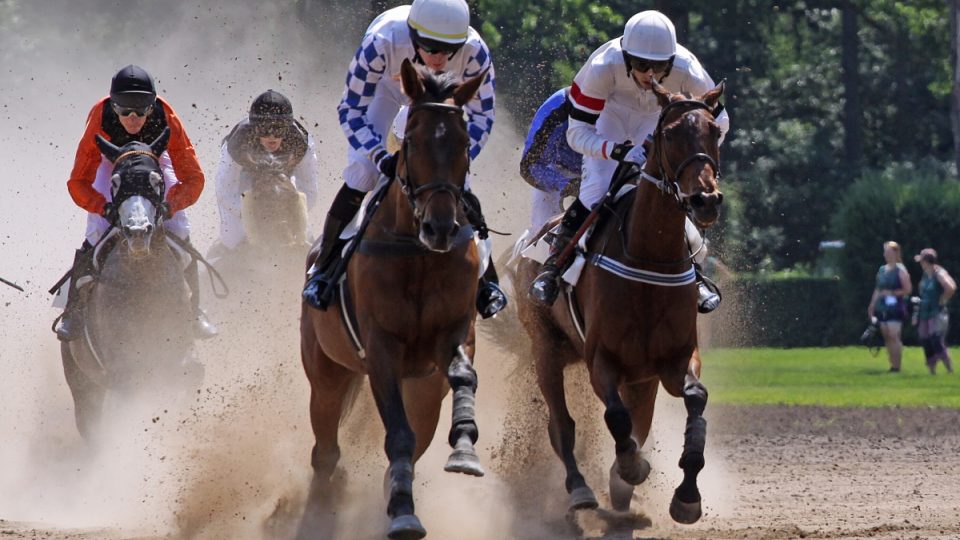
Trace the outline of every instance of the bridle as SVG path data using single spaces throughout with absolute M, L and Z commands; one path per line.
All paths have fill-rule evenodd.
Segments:
M 417 197 L 426 192 L 431 192 L 422 206 L 429 205 L 431 198 L 440 193 L 446 193 L 452 196 L 457 206 L 460 205 L 464 189 L 444 181 L 435 181 L 420 185 L 414 184 L 408 174 L 401 175 L 397 174 L 403 193 L 406 195 L 414 214 L 414 218 L 419 221 L 423 214 L 422 208 L 417 202 Z M 411 105 L 408 112 L 408 126 L 410 117 L 418 111 L 425 110 L 455 115 L 459 119 L 464 130 L 466 130 L 466 122 L 463 118 L 463 109 L 459 106 L 451 104 L 430 102 Z M 408 139 L 409 131 L 405 131 L 401 152 L 405 166 L 409 163 L 409 148 Z
M 715 109 L 700 100 L 683 100 L 672 102 L 662 109 L 656 128 L 653 134 L 655 148 L 658 154 L 659 178 L 650 175 L 644 171 L 640 171 L 640 178 L 654 184 L 665 194 L 674 197 L 681 209 L 688 214 L 691 210 L 689 199 L 693 194 L 686 193 L 679 187 L 679 180 L 684 170 L 693 163 L 702 161 L 708 163 L 713 168 L 717 181 L 722 177 L 717 160 L 705 153 L 695 153 L 685 158 L 678 167 L 672 168 L 674 175 L 669 175 L 667 171 L 667 162 L 663 129 L 665 119 L 669 113 L 675 110 L 682 110 L 680 117 L 691 111 L 705 110 L 715 118 Z
M 135 196 L 142 196 L 153 204 L 155 211 L 155 222 L 160 223 L 163 218 L 161 205 L 164 199 L 165 191 L 165 185 L 162 178 L 162 172 L 159 167 L 157 156 L 151 152 L 143 150 L 133 150 L 122 153 L 115 159 L 112 174 L 120 175 L 120 182 L 112 196 L 113 203 L 118 207 L 129 198 Z M 143 156 L 151 160 L 155 166 L 148 170 L 139 163 L 132 164 L 121 173 L 117 171 L 122 161 L 137 156 Z M 161 177 L 157 190 L 150 181 L 150 175 L 155 172 Z

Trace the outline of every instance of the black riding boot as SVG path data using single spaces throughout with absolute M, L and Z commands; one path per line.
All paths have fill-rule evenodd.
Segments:
M 339 238 L 346 226 L 353 220 L 363 201 L 364 192 L 353 189 L 344 184 L 336 196 L 330 210 L 327 215 L 322 232 L 320 250 L 315 261 L 309 270 L 302 294 L 303 300 L 310 306 L 322 311 L 326 310 L 333 297 L 333 284 L 330 279 L 329 273 L 336 259 L 335 254 L 343 245 Z
M 507 296 L 500 286 L 493 259 L 491 255 L 487 268 L 479 280 L 476 301 L 476 305 L 478 312 L 483 319 L 490 318 L 506 307 L 508 300 Z M 486 240 L 488 236 L 488 229 L 482 211 L 479 199 L 471 190 L 463 191 L 463 201 L 467 219 L 478 235 L 481 240 Z
M 530 286 L 529 293 L 535 300 L 545 306 L 552 306 L 560 292 L 559 276 L 565 271 L 574 260 L 572 256 L 563 261 L 559 261 L 559 256 L 571 241 L 586 219 L 590 211 L 577 198 L 566 211 L 561 221 L 560 226 L 551 244 L 550 255 L 544 263 L 541 272 Z
M 69 284 L 67 301 L 59 324 L 56 329 L 56 333 L 59 340 L 67 342 L 75 340 L 81 335 L 84 323 L 83 319 L 86 311 L 86 301 L 89 294 L 89 287 L 93 279 L 93 262 L 94 250 L 92 245 L 85 241 L 80 249 L 76 251 Z
M 704 314 L 714 311 L 719 305 L 722 298 L 719 289 L 715 283 L 702 275 L 702 270 L 699 264 L 695 263 L 694 266 L 698 288 L 698 312 Z
M 218 334 L 218 328 L 209 320 L 204 312 L 200 307 L 199 274 L 198 263 L 194 258 L 184 270 L 184 276 L 190 290 L 191 296 L 191 307 L 193 312 L 194 318 L 192 323 L 194 336 L 199 339 L 208 339 L 214 337 Z

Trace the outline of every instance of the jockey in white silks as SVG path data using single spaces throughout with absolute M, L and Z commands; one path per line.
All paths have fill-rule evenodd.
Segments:
M 647 161 L 643 143 L 655 130 L 661 109 L 649 83 L 653 79 L 672 92 L 699 96 L 714 88 L 715 83 L 692 53 L 677 43 L 674 25 L 665 15 L 656 11 L 644 11 L 633 16 L 626 23 L 623 36 L 610 40 L 594 51 L 575 77 L 568 96 L 570 116 L 565 138 L 571 149 L 583 155 L 582 178 L 578 196 L 565 213 L 543 270 L 531 286 L 530 294 L 543 304 L 552 305 L 558 291 L 555 282 L 564 269 L 557 267 L 557 258 L 579 229 L 594 206 L 599 203 L 609 188 L 613 174 L 619 162 L 631 162 L 641 166 Z M 719 306 L 720 297 L 699 280 L 700 286 L 699 310 L 704 314 Z M 729 117 L 724 110 L 713 111 L 721 131 L 721 143 L 729 127 Z M 691 246 L 703 244 L 698 231 L 688 223 L 687 232 L 694 231 Z

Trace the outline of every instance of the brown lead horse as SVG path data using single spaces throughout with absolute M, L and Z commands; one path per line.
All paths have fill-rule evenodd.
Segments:
M 460 201 L 469 165 L 467 150 L 469 139 L 462 108 L 475 94 L 487 73 L 460 84 L 447 76 L 434 76 L 421 71 L 405 60 L 401 69 L 402 86 L 411 103 L 396 175 L 349 265 L 337 299 L 326 312 L 303 305 L 301 325 L 301 358 L 312 389 L 310 407 L 312 426 L 316 441 L 312 454 L 314 474 L 310 500 L 329 496 L 330 478 L 339 459 L 338 427 L 364 375 L 368 375 L 374 398 L 386 431 L 385 448 L 389 463 L 386 480 L 390 539 L 420 539 L 427 533 L 415 515 L 412 488 L 414 465 L 430 444 L 438 423 L 441 401 L 451 387 L 453 391 L 453 421 L 448 440 L 454 448 L 445 470 L 479 476 L 484 474 L 474 449 L 478 433 L 474 418 L 474 396 L 478 380 L 473 366 L 475 303 L 479 261 L 470 226 L 460 226 L 467 221 Z M 299 536 L 317 535 L 308 524 L 312 504 L 309 500 Z M 307 258 L 308 269 L 319 253 L 318 242 Z M 344 304 L 351 308 L 343 319 L 340 307 Z
M 598 502 L 579 470 L 574 456 L 575 426 L 567 407 L 563 382 L 565 366 L 584 359 L 593 390 L 605 405 L 604 420 L 615 441 L 616 459 L 610 473 L 610 490 L 614 509 L 628 509 L 634 486 L 645 480 L 651 467 L 639 452 L 650 431 L 658 385 L 662 383 L 668 394 L 683 398 L 688 413 L 683 452 L 679 462 L 685 477 L 675 492 L 670 508 L 671 516 L 680 523 L 694 523 L 702 515 L 696 477 L 704 465 L 706 387 L 699 381 L 700 365 L 696 331 L 697 287 L 693 281 L 692 260 L 685 240 L 684 221 L 688 215 L 703 229 L 717 222 L 722 195 L 719 191 L 718 143 L 720 132 L 712 114 L 723 91 L 723 83 L 699 98 L 687 99 L 654 83 L 654 91 L 662 108 L 651 153 L 642 173 L 632 166 L 632 176 L 640 178 L 632 200 L 622 200 L 615 215 L 607 216 L 588 242 L 588 259 L 574 291 L 547 309 L 528 299 L 519 301 L 520 317 L 530 335 L 538 382 L 549 409 L 549 434 L 553 448 L 564 464 L 571 509 L 598 507 Z M 518 268 L 518 290 L 526 290 L 537 274 L 539 264 L 524 258 Z M 576 311 L 582 316 L 582 336 L 571 314 Z M 620 276 L 609 272 L 606 268 L 619 268 Z

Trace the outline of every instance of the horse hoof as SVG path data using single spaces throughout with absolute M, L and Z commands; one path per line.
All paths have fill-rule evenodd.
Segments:
M 395 518 L 391 521 L 387 536 L 392 540 L 418 540 L 426 536 L 426 531 L 416 516 L 412 514 L 407 514 Z
M 461 449 L 457 449 L 452 452 L 444 468 L 446 472 L 462 473 L 473 476 L 480 477 L 484 476 L 485 472 L 481 465 L 478 457 L 473 450 L 467 451 Z
M 618 475 L 626 483 L 634 486 L 643 483 L 647 478 L 651 471 L 651 467 L 648 461 L 641 456 L 637 451 L 633 466 L 628 468 L 620 467 L 617 468 Z
M 675 521 L 682 524 L 692 524 L 697 522 L 702 515 L 701 504 L 699 500 L 695 502 L 689 503 L 681 501 L 675 493 L 671 501 L 669 511 L 672 518 Z
M 621 512 L 628 511 L 632 500 L 634 489 L 634 485 L 628 483 L 621 478 L 617 472 L 616 463 L 610 469 L 609 485 L 611 504 L 614 510 Z
M 583 486 L 574 489 L 570 494 L 570 499 L 569 510 L 572 511 L 587 509 L 595 509 L 599 507 L 598 502 L 592 490 L 588 486 Z

